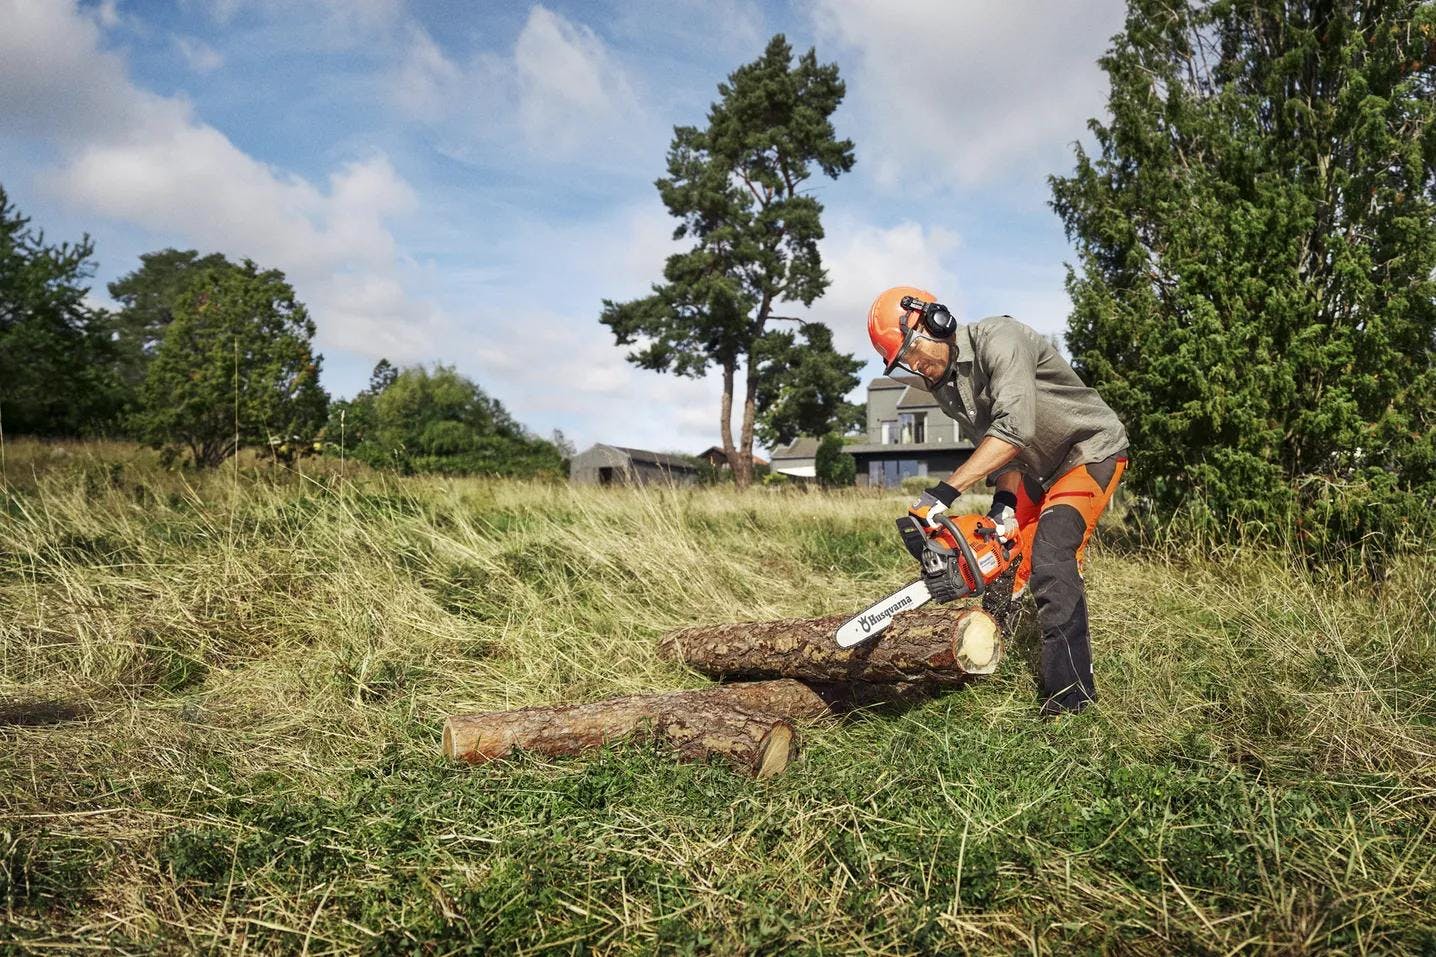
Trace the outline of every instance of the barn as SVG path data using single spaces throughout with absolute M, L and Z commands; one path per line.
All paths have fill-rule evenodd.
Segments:
M 570 482 L 576 485 L 603 485 L 664 483 L 685 485 L 694 484 L 699 480 L 699 470 L 692 461 L 682 456 L 598 443 L 570 459 Z

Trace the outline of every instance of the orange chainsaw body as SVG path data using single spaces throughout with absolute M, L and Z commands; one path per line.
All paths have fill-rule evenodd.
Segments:
M 987 587 L 1021 558 L 1020 541 L 1003 539 L 999 534 L 996 524 L 990 517 L 970 514 L 950 517 L 943 511 L 935 515 L 936 529 L 927 525 L 924 509 L 913 511 L 898 521 L 898 527 L 909 550 L 918 560 L 935 602 L 943 602 L 965 597 L 982 595 Z

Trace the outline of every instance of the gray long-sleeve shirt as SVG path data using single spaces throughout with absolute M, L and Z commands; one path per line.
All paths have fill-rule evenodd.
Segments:
M 1024 323 L 1004 314 L 959 327 L 953 339 L 957 354 L 948 378 L 932 393 L 935 400 L 974 445 L 992 435 L 1020 449 L 1013 466 L 1046 486 L 1077 465 L 1101 461 L 1128 448 L 1124 425 L 1096 392 L 1085 384 L 1050 342 Z

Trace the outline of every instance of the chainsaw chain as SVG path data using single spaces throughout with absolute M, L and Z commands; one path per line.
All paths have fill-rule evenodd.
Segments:
M 1012 596 L 1016 574 L 1026 556 L 1019 555 L 1005 571 L 989 585 L 982 598 L 983 610 L 994 618 L 1004 636 L 1010 636 L 1012 628 L 1020 615 L 1020 601 L 1015 603 Z

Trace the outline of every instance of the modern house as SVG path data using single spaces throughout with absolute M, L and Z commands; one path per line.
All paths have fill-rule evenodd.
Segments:
M 699 470 L 692 461 L 682 456 L 603 444 L 599 443 L 570 458 L 570 483 L 578 485 L 601 485 L 667 483 L 683 485 L 696 483 L 699 479 Z
M 854 456 L 857 466 L 857 485 L 895 486 L 909 476 L 944 476 L 966 460 L 974 446 L 962 438 L 956 422 L 946 416 L 925 389 L 921 380 L 914 376 L 878 377 L 869 383 L 867 399 L 867 433 L 865 442 L 846 446 L 845 451 Z
M 786 446 L 773 450 L 770 467 L 773 472 L 799 478 L 814 478 L 816 474 L 815 469 L 816 453 L 819 443 L 818 437 L 800 436 Z

